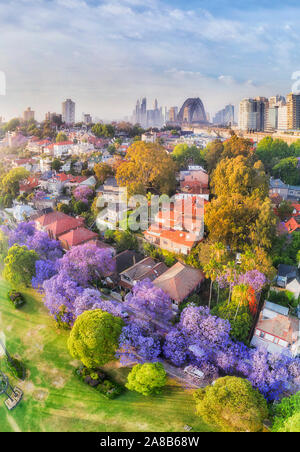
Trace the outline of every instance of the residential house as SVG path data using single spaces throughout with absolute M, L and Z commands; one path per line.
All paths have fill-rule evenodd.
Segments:
M 32 193 L 34 189 L 38 187 L 39 185 L 39 180 L 37 177 L 33 176 L 34 177 L 30 177 L 24 181 L 23 181 L 19 183 L 19 191 L 21 195 L 26 194 Z
M 84 218 L 74 218 L 70 216 L 67 216 L 67 218 L 62 218 L 57 220 L 46 226 L 46 229 L 50 237 L 55 239 L 59 239 L 60 236 L 70 231 L 78 228 L 83 226 L 84 222 Z
M 153 245 L 170 252 L 177 254 L 182 254 L 186 255 L 190 254 L 192 249 L 199 241 L 199 240 L 196 234 L 190 232 L 177 230 L 167 230 L 162 228 L 157 225 L 151 225 L 149 229 L 144 232 L 144 236 L 147 241 Z
M 126 270 L 127 269 L 135 265 L 139 262 L 144 259 L 144 256 L 140 253 L 137 252 L 133 250 L 126 250 L 120 253 L 119 253 L 115 256 L 116 268 L 116 272 L 119 274 Z
M 158 261 L 151 258 L 152 257 L 147 257 L 129 268 L 120 273 L 120 280 L 119 285 L 123 288 L 127 290 L 131 290 L 134 285 L 139 281 L 146 279 L 153 281 L 167 270 L 169 268 L 163 263 Z
M 292 356 L 297 356 L 300 351 L 300 320 L 296 317 L 289 315 L 289 309 L 271 302 L 266 301 L 260 314 L 254 335 L 251 341 L 251 345 L 258 347 L 263 347 L 273 354 L 283 353 Z
M 180 171 L 180 187 L 182 193 L 190 194 L 194 194 L 203 195 L 204 199 L 209 200 L 209 189 L 208 187 L 209 177 L 206 171 L 200 166 L 189 166 L 187 171 Z
M 271 178 L 270 181 L 269 195 L 278 194 L 285 200 L 298 201 L 300 198 L 300 186 L 296 186 L 288 185 L 284 183 L 279 179 L 275 179 Z
M 170 268 L 157 278 L 153 282 L 155 286 L 160 288 L 169 295 L 175 305 L 178 306 L 183 302 L 193 293 L 198 289 L 205 278 L 203 273 L 201 270 L 190 267 L 180 262 L 178 262 Z
M 28 144 L 27 145 L 27 150 L 31 152 L 36 154 L 40 154 L 43 153 L 45 147 L 51 145 L 51 141 L 47 139 L 43 139 L 45 140 L 30 140 Z
M 63 142 L 50 144 L 44 148 L 44 152 L 54 156 L 56 158 L 60 158 L 65 157 L 69 155 L 72 155 L 74 144 L 72 141 L 65 141 Z
M 84 244 L 85 243 L 90 242 L 94 242 L 98 239 L 98 234 L 85 228 L 86 227 L 78 227 L 77 229 L 73 229 L 59 236 L 59 239 L 64 249 L 68 250 L 75 246 Z
M 289 291 L 293 293 L 296 299 L 300 296 L 300 280 L 299 269 L 295 266 L 287 265 L 283 264 L 279 264 L 278 269 L 276 280 L 277 286 Z
M 52 223 L 61 219 L 71 218 L 66 214 L 62 212 L 56 211 L 53 212 L 49 213 L 41 216 L 35 219 L 35 224 L 37 229 L 40 230 L 47 231 L 46 227 Z
M 290 234 L 296 231 L 300 231 L 300 215 L 296 217 L 291 217 L 289 220 L 284 223 L 285 225 L 285 227 L 288 233 Z

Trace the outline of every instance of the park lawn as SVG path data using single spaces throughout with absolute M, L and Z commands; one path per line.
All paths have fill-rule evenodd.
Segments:
M 136 431 L 153 432 L 182 432 L 186 424 L 192 426 L 194 432 L 211 431 L 201 418 L 195 416 L 195 407 L 191 393 L 170 380 L 161 395 L 150 397 L 145 397 L 134 392 L 127 391 L 117 399 L 109 401 L 100 394 L 80 381 L 73 373 L 78 362 L 71 358 L 66 347 L 68 331 L 58 330 L 43 304 L 40 296 L 33 290 L 23 291 L 27 301 L 26 305 L 19 310 L 15 310 L 6 297 L 9 287 L 7 283 L 0 279 L 0 330 L 5 333 L 8 351 L 23 361 L 27 369 L 27 379 L 23 382 L 18 382 L 8 373 L 11 383 L 16 384 L 24 391 L 24 397 L 19 406 L 9 413 L 4 404 L 5 397 L 0 395 L 0 432 L 20 431 L 27 432 L 51 431 L 132 432 Z M 105 370 L 120 382 L 124 382 L 129 370 L 125 368 L 118 368 L 117 362 L 106 366 Z M 2 369 L 6 371 L 3 364 Z

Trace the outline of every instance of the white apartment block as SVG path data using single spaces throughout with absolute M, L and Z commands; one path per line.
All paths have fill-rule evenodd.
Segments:
M 62 103 L 62 120 L 67 124 L 71 124 L 75 123 L 75 101 L 74 103 L 71 99 L 67 99 L 66 101 Z

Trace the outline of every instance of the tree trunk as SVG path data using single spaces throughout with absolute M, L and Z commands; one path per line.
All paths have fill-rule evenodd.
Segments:
M 211 278 L 210 288 L 209 303 L 209 310 L 211 305 L 212 290 L 213 281 Z

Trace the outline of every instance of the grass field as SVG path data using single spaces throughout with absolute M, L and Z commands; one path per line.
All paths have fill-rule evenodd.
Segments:
M 68 332 L 56 329 L 55 325 L 49 316 L 39 296 L 32 290 L 23 291 L 28 304 L 19 310 L 15 310 L 5 297 L 9 287 L 4 281 L 0 279 L 0 331 L 5 332 L 8 351 L 25 363 L 27 370 L 27 379 L 23 382 L 18 382 L 9 375 L 11 383 L 16 384 L 24 391 L 24 398 L 18 407 L 10 413 L 4 405 L 5 396 L 0 396 L 0 432 L 21 431 L 25 432 L 38 431 L 59 431 L 130 432 L 139 431 L 152 432 L 183 431 L 186 424 L 192 426 L 194 432 L 207 431 L 211 430 L 201 419 L 195 416 L 194 403 L 190 392 L 184 390 L 171 379 L 161 395 L 153 397 L 145 397 L 136 393 L 127 391 L 117 399 L 109 401 L 94 390 L 77 379 L 73 374 L 74 367 L 79 363 L 70 358 L 66 345 Z M 125 381 L 128 369 L 118 367 L 117 363 L 106 368 L 120 383 Z

